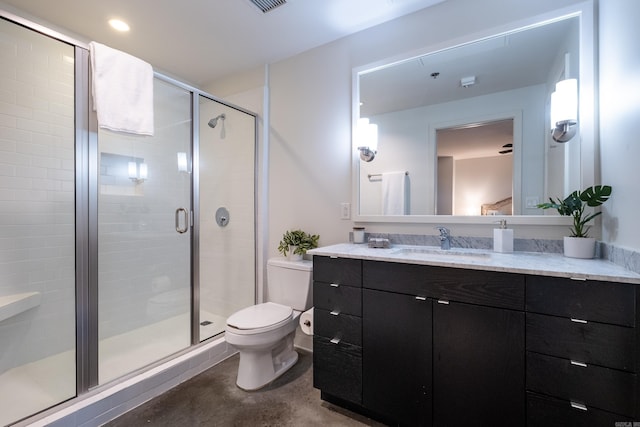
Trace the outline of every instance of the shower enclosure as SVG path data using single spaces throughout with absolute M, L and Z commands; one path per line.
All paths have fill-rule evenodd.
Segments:
M 54 33 L 32 31 L 30 23 L 0 10 L 0 218 L 0 426 L 10 424 L 163 360 L 224 331 L 225 318 L 236 310 L 255 303 L 255 173 L 256 115 L 173 80 L 157 74 L 154 83 L 155 136 L 149 137 L 132 136 L 98 129 L 90 103 L 88 56 L 87 47 Z M 208 121 L 224 113 L 214 128 L 207 125 Z
M 255 300 L 256 271 L 252 267 L 256 264 L 255 249 L 254 192 L 255 186 L 255 118 L 231 107 L 222 105 L 201 94 L 198 99 L 200 113 L 198 162 L 199 168 L 199 196 L 198 200 L 199 224 L 199 311 L 200 339 L 204 340 L 223 332 L 227 317 L 240 309 L 252 304 Z M 222 115 L 223 119 L 218 119 L 215 128 L 210 126 L 211 120 Z

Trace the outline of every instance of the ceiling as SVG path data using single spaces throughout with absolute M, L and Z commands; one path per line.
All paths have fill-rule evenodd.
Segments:
M 511 155 L 512 151 L 513 137 L 513 120 L 509 119 L 475 124 L 468 126 L 439 129 L 437 132 L 437 157 L 451 157 L 455 160 L 472 159 L 486 157 L 492 157 L 502 155 Z
M 448 102 L 515 89 L 547 82 L 554 62 L 564 53 L 561 41 L 578 34 L 578 18 L 562 20 L 544 25 L 467 44 L 414 58 L 369 72 L 365 71 L 360 75 L 360 112 L 362 117 L 370 117 L 389 112 Z M 462 78 L 472 77 L 476 80 L 468 87 L 463 87 Z
M 436 105 L 546 83 L 549 79 L 553 64 L 565 54 L 563 41 L 578 35 L 578 18 L 573 18 L 550 23 L 424 55 L 379 68 L 364 71 L 359 75 L 360 116 L 374 118 L 378 115 L 430 105 Z M 438 156 L 450 156 L 457 160 L 504 155 L 510 155 L 508 144 L 513 144 L 513 124 L 510 120 L 481 125 L 477 124 L 438 131 L 437 138 Z M 473 76 L 473 83 L 464 88 L 462 80 Z
M 446 0 L 291 0 L 267 13 L 262 12 L 248 0 L 108 0 L 1 0 L 0 8 L 43 24 L 53 24 L 59 32 L 86 42 L 93 40 L 136 56 L 152 64 L 155 69 L 199 87 L 221 78 L 278 61 L 359 31 L 436 4 Z M 111 29 L 106 21 L 116 17 L 127 22 L 132 29 L 126 33 L 118 33 Z

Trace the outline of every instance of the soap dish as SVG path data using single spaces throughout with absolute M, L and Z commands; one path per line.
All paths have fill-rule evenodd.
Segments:
M 389 239 L 383 238 L 373 238 L 373 237 L 368 239 L 368 247 L 371 248 L 390 248 L 390 243 Z

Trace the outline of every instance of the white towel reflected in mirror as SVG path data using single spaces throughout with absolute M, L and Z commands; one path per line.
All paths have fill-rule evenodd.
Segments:
M 382 211 L 383 215 L 408 215 L 407 203 L 408 199 L 407 195 L 408 183 L 408 177 L 405 171 L 400 172 L 388 172 L 382 173 Z

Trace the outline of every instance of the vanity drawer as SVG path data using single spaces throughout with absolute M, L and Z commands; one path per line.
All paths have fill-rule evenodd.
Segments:
M 313 256 L 313 275 L 314 281 L 337 284 L 347 286 L 362 287 L 362 261 L 357 259 L 343 258 L 336 258 L 324 256 Z
M 427 296 L 425 283 L 426 273 L 426 267 L 422 265 L 375 261 L 365 261 L 363 263 L 363 287 L 375 290 L 379 290 L 405 294 Z
M 626 372 L 592 365 L 572 363 L 570 360 L 528 352 L 527 357 L 526 382 L 528 390 L 557 397 L 564 400 L 579 402 L 589 408 L 596 408 L 633 417 L 635 416 L 636 388 L 636 375 Z
M 330 284 L 322 282 L 314 282 L 313 293 L 314 307 L 330 311 L 337 311 L 341 313 L 361 316 L 362 310 L 362 292 L 360 288 L 335 284 Z
M 358 404 L 362 404 L 362 347 L 353 345 L 343 342 L 337 344 L 331 343 L 328 338 L 314 335 L 313 340 L 313 385 L 324 393 Z
M 594 322 L 578 323 L 568 318 L 526 313 L 526 350 L 592 364 L 634 372 L 636 364 L 635 329 L 626 327 L 598 323 Z
M 360 346 L 362 345 L 362 320 L 360 317 L 314 308 L 314 335 L 318 335 L 326 338 L 330 340 L 340 340 L 338 341 Z
M 615 426 L 616 422 L 627 421 L 632 421 L 632 419 L 621 415 L 593 408 L 585 407 L 580 409 L 573 406 L 570 401 L 547 397 L 527 392 L 527 427 L 576 427 Z
M 633 285 L 619 283 L 596 281 L 582 281 L 563 278 L 540 276 L 526 276 L 526 307 L 527 311 L 560 316 L 633 327 L 636 321 L 635 306 L 635 289 Z
M 525 288 L 525 280 L 523 275 L 479 270 L 472 270 L 443 267 L 369 261 L 363 261 L 363 286 L 368 288 L 403 293 L 453 301 L 518 310 L 524 310 Z

